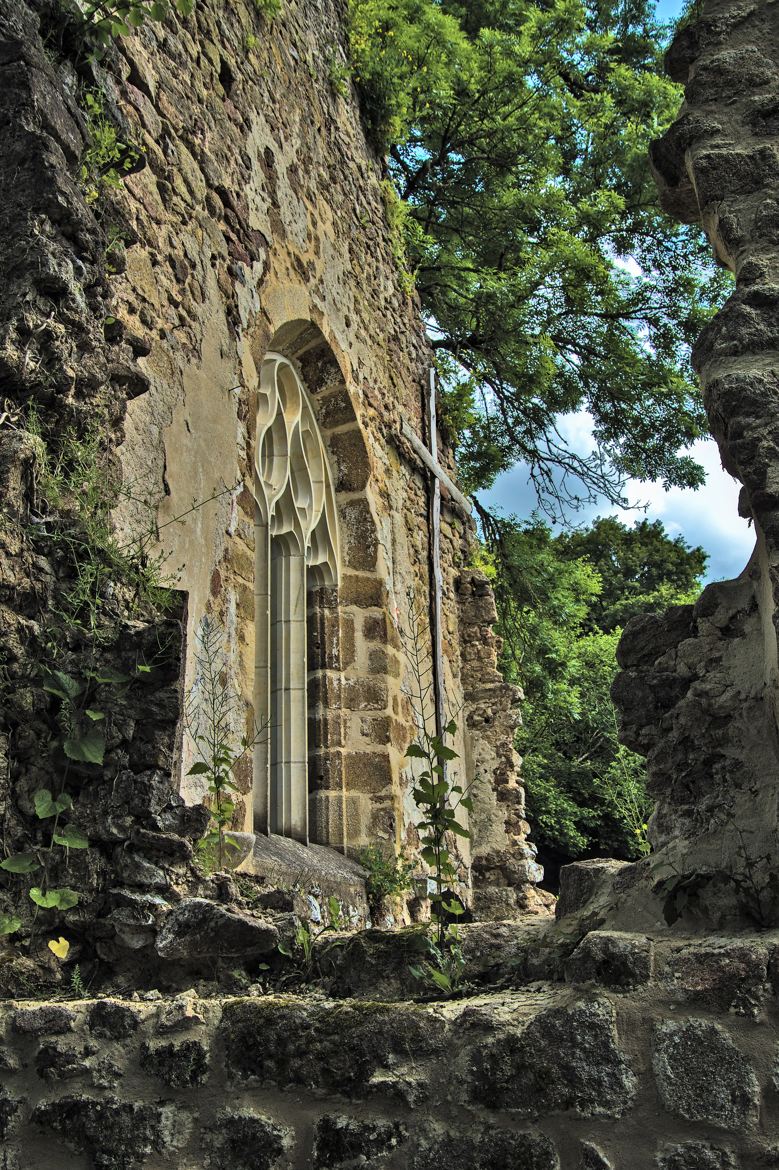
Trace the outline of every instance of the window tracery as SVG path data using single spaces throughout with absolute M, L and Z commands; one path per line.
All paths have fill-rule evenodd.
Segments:
M 308 841 L 307 616 L 309 590 L 338 583 L 339 547 L 335 494 L 327 456 L 311 401 L 293 364 L 278 353 L 268 353 L 261 367 L 254 467 L 255 526 L 255 709 L 259 718 L 269 718 L 268 735 L 256 746 L 254 764 L 254 829 Z

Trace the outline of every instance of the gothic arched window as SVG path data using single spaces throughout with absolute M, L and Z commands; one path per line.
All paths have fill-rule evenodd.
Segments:
M 327 457 L 311 402 L 294 366 L 280 354 L 268 353 L 261 368 L 254 467 L 255 525 L 255 711 L 258 719 L 269 719 L 268 733 L 254 749 L 254 829 L 308 841 L 307 623 L 309 591 L 338 584 L 339 546 L 334 490 Z

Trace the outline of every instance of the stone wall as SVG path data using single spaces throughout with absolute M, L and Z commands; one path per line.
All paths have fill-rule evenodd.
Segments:
M 397 653 L 398 628 L 406 619 L 408 589 L 423 603 L 429 591 L 426 480 L 401 437 L 401 418 L 424 436 L 422 406 L 431 358 L 414 299 L 406 295 L 391 252 L 380 167 L 364 138 L 356 102 L 330 81 L 334 65 L 345 58 L 343 11 L 337 3 L 313 5 L 287 0 L 273 23 L 259 17 L 250 2 L 226 6 L 205 0 L 187 21 L 167 23 L 121 41 L 104 79 L 133 143 L 142 150 L 148 165 L 127 179 L 114 201 L 130 231 L 125 270 L 114 278 L 114 314 L 127 334 L 143 338 L 149 351 L 138 358 L 148 389 L 128 403 L 125 440 L 120 452 L 127 480 L 142 484 L 164 524 L 197 502 L 223 492 L 185 523 L 167 527 L 161 541 L 167 564 L 189 599 L 187 682 L 200 620 L 209 611 L 228 631 L 238 687 L 251 703 L 254 674 L 254 503 L 250 492 L 259 365 L 269 348 L 298 361 L 324 435 L 334 473 L 341 533 L 342 580 L 326 630 L 332 668 L 311 731 L 321 736 L 312 766 L 314 841 L 355 850 L 367 842 L 414 843 L 400 772 L 415 723 L 403 695 L 403 664 Z M 452 709 L 460 707 L 456 607 L 451 581 L 456 564 L 468 556 L 461 524 L 446 510 L 444 529 L 448 681 Z M 202 795 L 195 784 L 187 782 L 191 799 Z
M 647 756 L 651 791 L 659 803 L 650 827 L 654 857 L 620 876 L 623 887 L 614 921 L 686 922 L 710 929 L 729 922 L 775 923 L 779 917 L 777 779 L 779 775 L 777 639 L 778 566 L 776 465 L 779 458 L 779 398 L 776 315 L 779 304 L 777 106 L 779 99 L 779 31 L 772 3 L 706 2 L 700 18 L 677 35 L 666 60 L 672 77 L 685 84 L 686 99 L 676 123 L 653 149 L 653 164 L 666 209 L 685 222 L 702 223 L 720 261 L 734 272 L 736 290 L 699 339 L 693 354 L 711 427 L 718 442 L 724 467 L 743 484 L 739 510 L 754 523 L 757 549 L 737 580 L 709 586 L 695 606 L 677 607 L 664 616 L 639 618 L 628 626 L 617 654 L 623 670 L 614 687 L 625 743 Z
M 82 436 L 101 419 L 106 467 L 122 469 L 125 493 L 116 517 L 122 539 L 158 523 L 165 573 L 180 595 L 162 626 L 154 613 L 126 622 L 128 596 L 107 591 L 99 602 L 114 626 L 104 663 L 123 670 L 169 626 L 169 659 L 124 702 L 103 694 L 110 745 L 104 766 L 81 769 L 91 784 L 74 786 L 74 823 L 95 824 L 102 783 L 123 777 L 141 793 L 153 787 L 152 820 L 181 770 L 180 700 L 191 674 L 199 624 L 207 611 L 227 630 L 236 680 L 248 700 L 252 696 L 254 519 L 249 483 L 258 369 L 270 346 L 296 361 L 313 397 L 336 481 L 344 560 L 339 593 L 321 599 L 309 637 L 323 652 L 310 693 L 314 838 L 354 852 L 369 841 L 413 850 L 418 843 L 403 754 L 416 729 L 400 641 L 409 588 L 424 613 L 429 595 L 426 475 L 400 430 L 404 418 L 424 437 L 423 403 L 430 357 L 414 298 L 407 295 L 391 254 L 380 164 L 365 141 L 355 98 L 331 80 L 345 53 L 342 4 L 285 0 L 279 20 L 269 23 L 247 2 L 199 1 L 191 18 L 151 26 L 111 47 L 100 65 L 88 62 L 76 32 L 51 0 L 0 0 L 0 256 L 5 276 L 0 301 L 0 470 L 7 506 L 0 531 L 0 628 L 3 638 L 2 746 L 8 745 L 8 766 L 2 771 L 8 848 L 24 849 L 41 827 L 30 823 L 30 795 L 60 773 L 58 703 L 38 685 L 50 655 L 46 623 L 72 572 L 55 548 L 31 536 L 46 526 L 36 486 L 40 442 L 25 429 L 31 406 L 41 421 L 53 457 L 67 427 Z M 482 797 L 479 874 L 498 888 L 534 877 L 508 718 L 495 722 L 484 750 L 471 747 L 478 720 L 458 731 L 461 758 L 478 765 Z M 444 498 L 443 523 L 445 674 L 450 707 L 459 710 L 465 684 L 477 698 L 482 667 L 491 701 L 511 705 L 496 676 L 493 641 L 468 665 L 459 652 L 474 618 L 461 610 L 456 583 L 469 558 L 472 528 Z M 84 91 L 98 92 L 108 121 L 139 153 L 131 173 L 94 202 L 87 200 L 79 169 L 93 138 L 84 110 Z M 110 858 L 119 847 L 159 868 L 160 857 L 140 848 L 122 814 L 104 843 L 88 912 L 70 914 L 71 938 L 88 935 L 92 914 L 112 914 Z M 2 873 L 2 910 L 27 905 L 24 881 Z M 58 666 L 77 671 L 88 641 L 75 634 Z M 249 805 L 239 801 L 236 824 L 248 828 Z
M 565 963 L 566 982 L 517 986 L 517 929 L 474 926 L 472 974 L 516 971 L 509 986 L 450 1003 L 376 1003 L 373 997 L 347 1000 L 270 995 L 202 999 L 193 991 L 167 1000 L 155 992 L 131 998 L 7 1005 L 2 1009 L 0 1130 L 5 1170 L 135 1170 L 292 1170 L 346 1170 L 351 1167 L 477 1170 L 748 1170 L 777 1165 L 779 1124 L 777 937 L 773 934 L 702 945 L 686 940 L 654 946 L 646 936 L 594 931 Z

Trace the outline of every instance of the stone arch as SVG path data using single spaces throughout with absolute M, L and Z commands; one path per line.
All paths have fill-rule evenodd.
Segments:
M 378 532 L 371 497 L 372 460 L 343 372 L 320 330 L 308 321 L 290 322 L 276 333 L 262 362 L 255 452 L 276 496 L 258 500 L 258 526 L 266 519 L 279 530 L 270 540 L 286 540 L 283 555 L 289 566 L 295 553 L 307 557 L 305 644 L 296 651 L 306 657 L 306 809 L 297 809 L 294 826 L 269 818 L 270 794 L 259 791 L 267 774 L 266 750 L 259 744 L 255 756 L 254 828 L 260 832 L 281 832 L 299 839 L 354 852 L 369 839 L 373 805 L 394 800 L 389 739 L 364 751 L 361 730 L 373 723 L 388 722 L 391 699 L 385 660 L 379 662 L 368 643 L 385 611 L 386 591 L 382 581 Z M 294 469 L 316 465 L 318 450 L 321 460 L 323 505 L 303 536 L 308 503 L 293 494 Z M 262 533 L 258 530 L 255 599 L 257 616 L 269 610 Z M 281 373 L 286 403 L 274 406 L 268 380 Z M 257 622 L 255 664 L 259 672 L 267 671 L 263 641 Z M 320 491 L 313 476 L 304 477 L 313 495 Z M 297 431 L 288 424 L 297 417 Z M 278 424 L 280 406 L 285 421 Z M 265 563 L 273 571 L 272 555 Z

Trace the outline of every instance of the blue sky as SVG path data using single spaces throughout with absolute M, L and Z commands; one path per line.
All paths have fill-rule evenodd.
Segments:
M 643 517 L 662 520 L 670 536 L 681 534 L 690 545 L 702 545 L 710 556 L 706 580 L 719 580 L 737 575 L 744 567 L 754 546 L 753 530 L 737 514 L 738 484 L 721 467 L 718 449 L 713 440 L 700 440 L 689 451 L 704 468 L 707 476 L 706 484 L 696 491 L 675 489 L 666 492 L 657 484 L 630 481 L 627 492 L 631 504 L 644 509 L 621 511 L 604 502 L 584 508 L 573 517 L 575 523 L 586 523 L 600 515 L 615 515 L 628 525 Z M 534 491 L 528 481 L 527 466 L 518 465 L 498 478 L 492 489 L 479 495 L 486 506 L 528 518 L 536 506 Z M 585 455 L 592 447 L 590 419 L 585 412 L 562 419 L 561 428 L 575 449 Z M 659 0 L 657 14 L 667 20 L 675 19 L 683 7 L 677 0 Z

